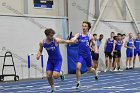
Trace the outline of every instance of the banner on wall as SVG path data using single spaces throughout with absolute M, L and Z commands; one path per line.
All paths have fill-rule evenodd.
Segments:
M 68 57 L 68 74 L 75 74 L 76 72 L 76 63 L 78 59 L 78 44 L 71 44 L 73 45 L 69 45 L 67 48 L 67 51 L 68 55 L 67 53 Z M 86 62 L 82 62 L 81 73 L 85 73 L 87 71 L 87 67 L 85 63 Z
M 52 9 L 53 8 L 53 4 L 54 4 L 53 0 L 34 0 L 34 7 L 37 8 L 47 8 Z

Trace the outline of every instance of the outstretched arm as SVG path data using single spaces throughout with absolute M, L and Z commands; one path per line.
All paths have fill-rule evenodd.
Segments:
M 70 40 L 64 40 L 59 38 L 55 38 L 57 43 L 60 43 L 65 44 L 63 43 L 71 44 L 76 43 L 76 41 L 79 36 L 79 34 L 77 34 Z
M 37 54 L 36 59 L 39 60 L 43 50 L 43 41 L 40 41 L 39 46 L 39 48 Z
M 79 33 L 75 34 L 73 38 L 70 40 L 74 43 L 76 43 L 79 36 Z
M 55 38 L 56 42 L 59 43 L 64 44 L 65 43 L 69 44 L 74 43 L 70 40 L 64 40 L 60 38 Z

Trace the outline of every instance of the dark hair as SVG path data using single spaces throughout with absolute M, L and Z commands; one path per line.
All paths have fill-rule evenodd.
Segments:
M 136 33 L 139 34 L 140 34 L 140 33 Z
M 126 34 L 122 34 L 122 36 L 126 36 Z
M 123 34 L 119 33 L 116 35 L 119 36 L 119 35 L 122 36 L 122 35 Z
M 97 36 L 97 34 L 93 34 L 93 36 Z
M 103 38 L 103 34 L 100 34 L 100 38 L 102 36 Z
M 55 34 L 55 31 L 51 28 L 47 28 L 44 32 L 46 36 L 51 34 Z
M 115 34 L 115 32 L 111 32 L 111 34 Z
M 117 38 L 117 36 L 114 36 L 113 39 L 116 40 Z
M 88 24 L 88 31 L 91 27 L 91 23 L 87 21 L 84 21 L 82 22 Z

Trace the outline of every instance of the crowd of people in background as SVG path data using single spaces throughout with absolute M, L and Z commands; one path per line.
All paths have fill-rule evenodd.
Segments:
M 117 33 L 117 34 L 116 36 L 114 32 L 111 32 L 109 39 L 108 37 L 107 39 L 104 46 L 105 60 L 106 70 L 105 68 L 104 72 L 111 71 L 111 72 L 115 71 L 113 72 L 120 71 L 124 71 L 120 68 L 122 68 L 120 64 L 121 62 L 121 55 L 122 49 L 120 48 L 125 47 L 126 49 L 126 70 L 132 69 L 136 68 L 135 67 L 136 56 L 138 55 L 139 61 L 140 63 L 140 32 L 139 34 L 138 32 L 136 37 L 133 37 L 132 33 L 130 33 L 126 36 L 125 34 Z M 99 52 L 99 48 L 101 44 L 103 38 L 103 34 L 99 35 L 99 37 L 97 40 L 97 34 L 93 34 L 94 40 L 94 41 L 90 43 L 90 46 L 92 58 L 92 64 L 93 68 L 97 69 L 98 67 Z M 123 40 L 126 38 L 128 40 Z M 95 43 L 97 43 L 96 45 L 95 47 Z

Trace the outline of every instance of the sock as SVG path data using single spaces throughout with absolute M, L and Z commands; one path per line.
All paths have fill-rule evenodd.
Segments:
M 51 86 L 52 90 L 55 90 L 55 86 L 53 85 Z
M 80 81 L 78 81 L 76 82 L 80 84 Z
M 60 76 L 62 76 L 62 71 L 60 71 Z

